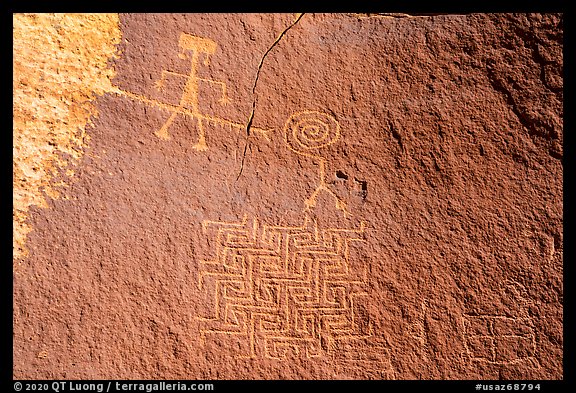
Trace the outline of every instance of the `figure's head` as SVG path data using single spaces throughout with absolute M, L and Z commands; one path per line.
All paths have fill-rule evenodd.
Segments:
M 304 111 L 293 114 L 288 120 L 284 128 L 285 140 L 291 150 L 298 154 L 314 157 L 319 149 L 337 142 L 340 137 L 340 125 L 334 117 L 326 113 L 315 111 Z
M 183 59 L 188 58 L 184 51 L 192 51 L 205 54 L 207 58 L 211 55 L 215 53 L 217 47 L 217 43 L 210 39 L 199 37 L 184 33 L 181 33 L 179 40 L 179 44 L 180 52 L 179 57 Z

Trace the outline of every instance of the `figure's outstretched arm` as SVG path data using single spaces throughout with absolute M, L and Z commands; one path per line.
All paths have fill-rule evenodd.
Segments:
M 227 87 L 225 83 L 220 81 L 216 81 L 208 79 L 200 78 L 196 78 L 201 81 L 215 84 L 220 85 L 222 92 L 220 100 L 221 103 L 226 104 L 230 102 L 230 100 L 227 94 Z
M 155 87 L 160 90 L 164 87 L 165 80 L 166 78 L 166 74 L 169 74 L 186 78 L 191 77 L 188 75 L 179 73 L 165 70 L 163 70 L 161 74 L 161 78 L 155 82 Z

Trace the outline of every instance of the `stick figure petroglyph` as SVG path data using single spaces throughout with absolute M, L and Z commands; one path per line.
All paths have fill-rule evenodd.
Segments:
M 162 72 L 161 78 L 156 83 L 157 89 L 163 89 L 166 75 L 169 74 L 186 78 L 186 84 L 179 104 L 178 109 L 182 109 L 186 107 L 190 107 L 191 111 L 196 115 L 198 127 L 199 135 L 198 143 L 193 147 L 198 150 L 203 151 L 207 149 L 202 121 L 204 120 L 198 116 L 200 113 L 198 95 L 199 82 L 204 81 L 219 84 L 222 88 L 221 102 L 225 104 L 229 101 L 224 83 L 211 80 L 199 78 L 197 74 L 199 58 L 202 53 L 205 57 L 204 64 L 208 65 L 210 55 L 214 54 L 217 46 L 215 42 L 209 39 L 193 36 L 188 34 L 182 33 L 179 40 L 180 58 L 185 59 L 190 58 L 184 51 L 191 51 L 191 66 L 189 75 L 186 75 L 164 70 Z M 180 112 L 174 111 L 158 132 L 154 132 L 157 136 L 163 139 L 169 139 L 168 129 L 178 114 Z
M 284 128 L 285 140 L 289 149 L 297 154 L 313 158 L 317 164 L 319 169 L 319 184 L 314 192 L 305 202 L 305 210 L 308 210 L 316 205 L 318 195 L 323 191 L 331 195 L 336 201 L 336 208 L 342 210 L 345 215 L 349 214 L 345 202 L 338 197 L 328 186 L 326 179 L 326 159 L 317 155 L 317 151 L 338 141 L 340 137 L 340 126 L 336 119 L 328 114 L 315 111 L 304 111 L 293 114 L 288 120 Z
M 195 36 L 182 32 L 179 39 L 179 58 L 183 60 L 190 59 L 190 74 L 183 74 L 167 70 L 162 71 L 160 79 L 155 82 L 155 87 L 159 90 L 164 89 L 167 75 L 185 78 L 186 82 L 178 106 L 162 102 L 114 87 L 111 92 L 139 101 L 154 107 L 169 111 L 171 114 L 164 124 L 153 134 L 164 140 L 170 140 L 168 130 L 178 115 L 184 115 L 196 120 L 198 131 L 198 141 L 193 147 L 199 151 L 206 151 L 208 147 L 206 141 L 205 128 L 207 124 L 226 126 L 239 132 L 245 130 L 245 125 L 234 121 L 202 113 L 199 106 L 200 102 L 199 86 L 201 82 L 219 86 L 221 90 L 220 104 L 225 105 L 231 102 L 227 90 L 227 86 L 224 82 L 198 77 L 198 71 L 202 54 L 204 58 L 203 64 L 208 66 L 210 58 L 216 51 L 217 43 L 211 39 Z M 255 133 L 261 134 L 268 140 L 268 133 L 273 130 L 252 127 Z

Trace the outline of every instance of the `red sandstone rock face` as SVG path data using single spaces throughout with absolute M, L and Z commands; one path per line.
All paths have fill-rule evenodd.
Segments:
M 50 200 L 50 209 L 32 211 L 26 274 L 14 277 L 14 378 L 79 378 L 162 379 L 183 378 L 286 379 L 563 379 L 562 196 L 562 33 L 562 15 L 448 15 L 396 18 L 335 14 L 213 14 L 121 14 L 122 43 L 114 90 L 98 101 L 99 116 L 90 130 L 91 142 L 66 200 Z

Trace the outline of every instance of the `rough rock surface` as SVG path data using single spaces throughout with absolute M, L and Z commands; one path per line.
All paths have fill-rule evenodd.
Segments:
M 94 97 L 110 90 L 114 70 L 106 65 L 109 59 L 114 57 L 120 38 L 118 15 L 114 14 L 13 14 L 13 21 L 13 171 L 14 179 L 13 202 L 13 246 L 15 261 L 19 261 L 28 254 L 25 247 L 26 235 L 32 229 L 26 221 L 28 210 L 31 205 L 47 207 L 46 197 L 59 198 L 61 189 L 66 187 L 69 179 L 74 175 L 73 165 L 77 163 L 89 138 L 85 128 L 91 116 L 98 114 L 93 104 Z M 51 175 L 65 174 L 64 179 L 57 184 L 50 183 Z M 17 272 L 21 265 L 16 263 L 13 269 Z
M 29 216 L 28 254 L 14 280 L 14 378 L 79 378 L 162 379 L 199 378 L 268 379 L 562 379 L 563 339 L 562 139 L 563 135 L 562 16 L 531 14 L 403 16 L 328 14 L 120 14 L 121 40 L 112 88 L 95 102 L 99 115 L 87 130 L 91 138 L 64 199 L 48 199 L 48 208 L 31 208 Z

